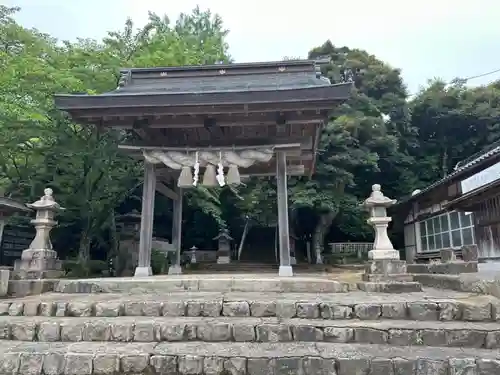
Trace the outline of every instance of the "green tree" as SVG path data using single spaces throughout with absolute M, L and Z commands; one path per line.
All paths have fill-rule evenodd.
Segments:
M 124 67 L 184 65 L 230 60 L 225 39 L 227 31 L 223 29 L 220 18 L 197 8 L 190 14 L 182 14 L 175 24 L 171 25 L 168 18 L 151 13 L 146 27 L 135 30 L 131 20 L 127 20 L 123 30 L 111 33 L 100 42 L 81 38 L 76 43 L 65 42 L 60 46 L 50 37 L 35 30 L 28 30 L 17 24 L 13 17 L 19 9 L 0 7 L 0 33 L 1 53 L 0 92 L 5 100 L 0 104 L 1 170 L 0 178 L 7 193 L 25 200 L 33 200 L 47 184 L 53 187 L 60 203 L 68 208 L 61 220 L 60 234 L 71 243 L 80 243 L 76 251 L 81 261 L 90 259 L 92 246 L 104 242 L 110 227 L 114 225 L 114 210 L 135 192 L 141 177 L 141 165 L 118 152 L 117 145 L 130 136 L 122 131 L 101 133 L 94 128 L 73 123 L 54 108 L 52 94 L 62 92 L 86 92 L 91 94 L 113 90 L 117 86 L 119 69 Z M 193 204 L 222 224 L 218 191 L 196 191 L 199 196 L 192 199 Z
M 416 171 L 420 177 L 422 187 L 431 183 L 449 174 L 459 162 L 467 158 L 500 139 L 499 117 L 500 111 L 500 91 L 497 83 L 474 88 L 468 88 L 463 81 L 457 79 L 449 85 L 440 80 L 430 81 L 428 86 L 419 92 L 411 102 L 412 120 L 412 125 L 418 132 L 418 147 L 413 150 L 414 155 L 419 160 Z
M 311 235 L 316 253 L 320 253 L 324 246 L 325 238 L 333 222 L 343 235 L 341 240 L 370 238 L 371 232 L 364 221 L 364 215 L 359 206 L 360 201 L 366 198 L 371 190 L 371 185 L 382 181 L 389 194 L 401 188 L 401 180 L 410 185 L 414 177 L 405 170 L 413 161 L 406 148 L 406 143 L 398 141 L 402 134 L 412 134 L 406 101 L 406 91 L 401 79 L 399 70 L 392 68 L 364 51 L 350 49 L 346 47 L 338 48 L 328 41 L 323 45 L 310 51 L 309 57 L 315 59 L 328 57 L 331 61 L 323 67 L 323 73 L 334 83 L 353 81 L 353 92 L 350 100 L 333 111 L 331 119 L 324 129 L 319 147 L 316 173 L 311 181 L 300 179 L 293 185 L 291 198 L 292 208 L 300 209 L 303 214 L 310 215 L 316 225 Z M 388 172 L 393 173 L 389 178 Z

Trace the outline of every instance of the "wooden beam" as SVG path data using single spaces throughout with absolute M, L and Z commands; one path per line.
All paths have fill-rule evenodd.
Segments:
M 301 176 L 305 175 L 305 166 L 303 165 L 288 165 L 286 171 L 286 175 L 289 176 Z M 277 172 L 263 172 L 261 173 L 257 172 L 250 174 L 245 173 L 244 170 L 243 171 L 240 175 L 242 177 L 248 177 L 253 176 L 260 177 L 275 176 Z
M 218 115 L 230 113 L 237 114 L 268 112 L 276 113 L 276 111 L 316 111 L 319 113 L 331 110 L 343 100 L 321 100 L 303 101 L 279 102 L 228 104 L 198 106 L 200 105 L 188 106 L 144 106 L 129 107 L 125 106 L 109 107 L 62 109 L 71 114 L 74 119 L 93 118 L 111 116 L 116 116 L 139 117 L 165 115 Z
M 157 181 L 156 184 L 156 191 L 157 191 L 166 197 L 171 199 L 174 200 L 174 201 L 179 199 L 179 195 L 174 191 L 167 186 L 162 182 L 161 181 Z
M 301 143 L 286 143 L 278 144 L 272 143 L 270 144 L 261 144 L 236 146 L 226 145 L 217 146 L 199 147 L 185 146 L 187 147 L 168 146 L 130 145 L 119 145 L 118 148 L 120 149 L 133 151 L 148 150 L 175 151 L 184 152 L 207 151 L 222 151 L 245 150 L 249 150 L 259 148 L 261 149 L 268 148 L 278 149 L 284 151 L 294 151 L 301 148 Z
M 282 149 L 286 148 L 307 149 L 312 149 L 313 145 L 312 137 L 288 137 L 284 138 L 274 137 L 266 138 L 230 139 L 207 141 L 203 140 L 183 145 L 175 144 L 166 144 L 160 140 L 153 140 L 141 142 L 135 142 L 140 144 L 130 145 L 125 144 L 117 146 L 121 149 L 134 151 L 139 150 L 153 150 L 176 151 L 201 151 L 204 149 L 207 151 L 213 150 L 217 151 L 221 150 L 243 150 L 257 148 L 266 148 Z
M 259 113 L 241 114 L 220 114 L 215 117 L 217 124 L 221 127 L 248 126 L 276 125 L 276 120 L 277 114 L 273 112 L 257 112 Z M 201 115 L 178 115 L 180 116 L 171 115 L 163 116 L 160 115 L 156 116 L 152 116 L 148 124 L 148 128 L 178 128 L 203 127 L 205 116 Z M 295 124 L 314 123 L 322 123 L 327 119 L 328 111 L 320 111 L 318 114 L 317 111 L 290 111 L 283 114 L 287 125 Z M 90 122 L 98 123 L 105 127 L 128 129 L 134 128 L 133 127 L 135 117 L 113 116 L 102 118 L 98 117 L 89 119 Z

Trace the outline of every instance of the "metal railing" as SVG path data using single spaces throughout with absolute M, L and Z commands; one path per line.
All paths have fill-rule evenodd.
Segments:
M 359 259 L 363 258 L 369 251 L 373 249 L 373 243 L 359 242 L 342 242 L 340 243 L 329 243 L 330 249 L 332 255 L 343 256 L 351 256 L 355 255 Z

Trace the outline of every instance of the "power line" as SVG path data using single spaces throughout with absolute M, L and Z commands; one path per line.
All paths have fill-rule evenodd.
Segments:
M 468 77 L 463 79 L 464 81 L 468 81 L 474 79 L 483 77 L 500 72 L 500 68 L 498 69 L 481 74 L 473 76 Z
M 466 83 L 471 80 L 488 76 L 500 72 L 500 68 L 480 74 L 463 78 L 457 77 L 456 79 L 465 83 Z M 406 96 L 409 98 L 418 95 L 419 92 L 415 92 L 417 93 L 410 93 Z M 445 85 L 447 85 L 454 81 L 453 80 L 449 82 L 445 82 Z

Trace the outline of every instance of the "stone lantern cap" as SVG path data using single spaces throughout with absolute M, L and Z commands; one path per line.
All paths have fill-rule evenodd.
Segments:
M 372 192 L 368 198 L 361 205 L 366 208 L 381 207 L 388 207 L 396 203 L 398 200 L 391 199 L 385 196 L 381 191 L 381 185 L 375 183 L 372 187 Z
M 62 207 L 54 200 L 53 195 L 53 190 L 50 188 L 46 188 L 44 191 L 44 196 L 43 196 L 37 201 L 31 204 L 26 204 L 26 206 L 33 209 L 38 211 L 40 210 L 57 211 L 64 210 L 66 209 Z
M 224 229 L 220 231 L 220 232 L 217 236 L 212 239 L 214 240 L 218 240 L 222 239 L 233 240 L 233 238 L 229 235 L 229 231 L 228 229 Z

